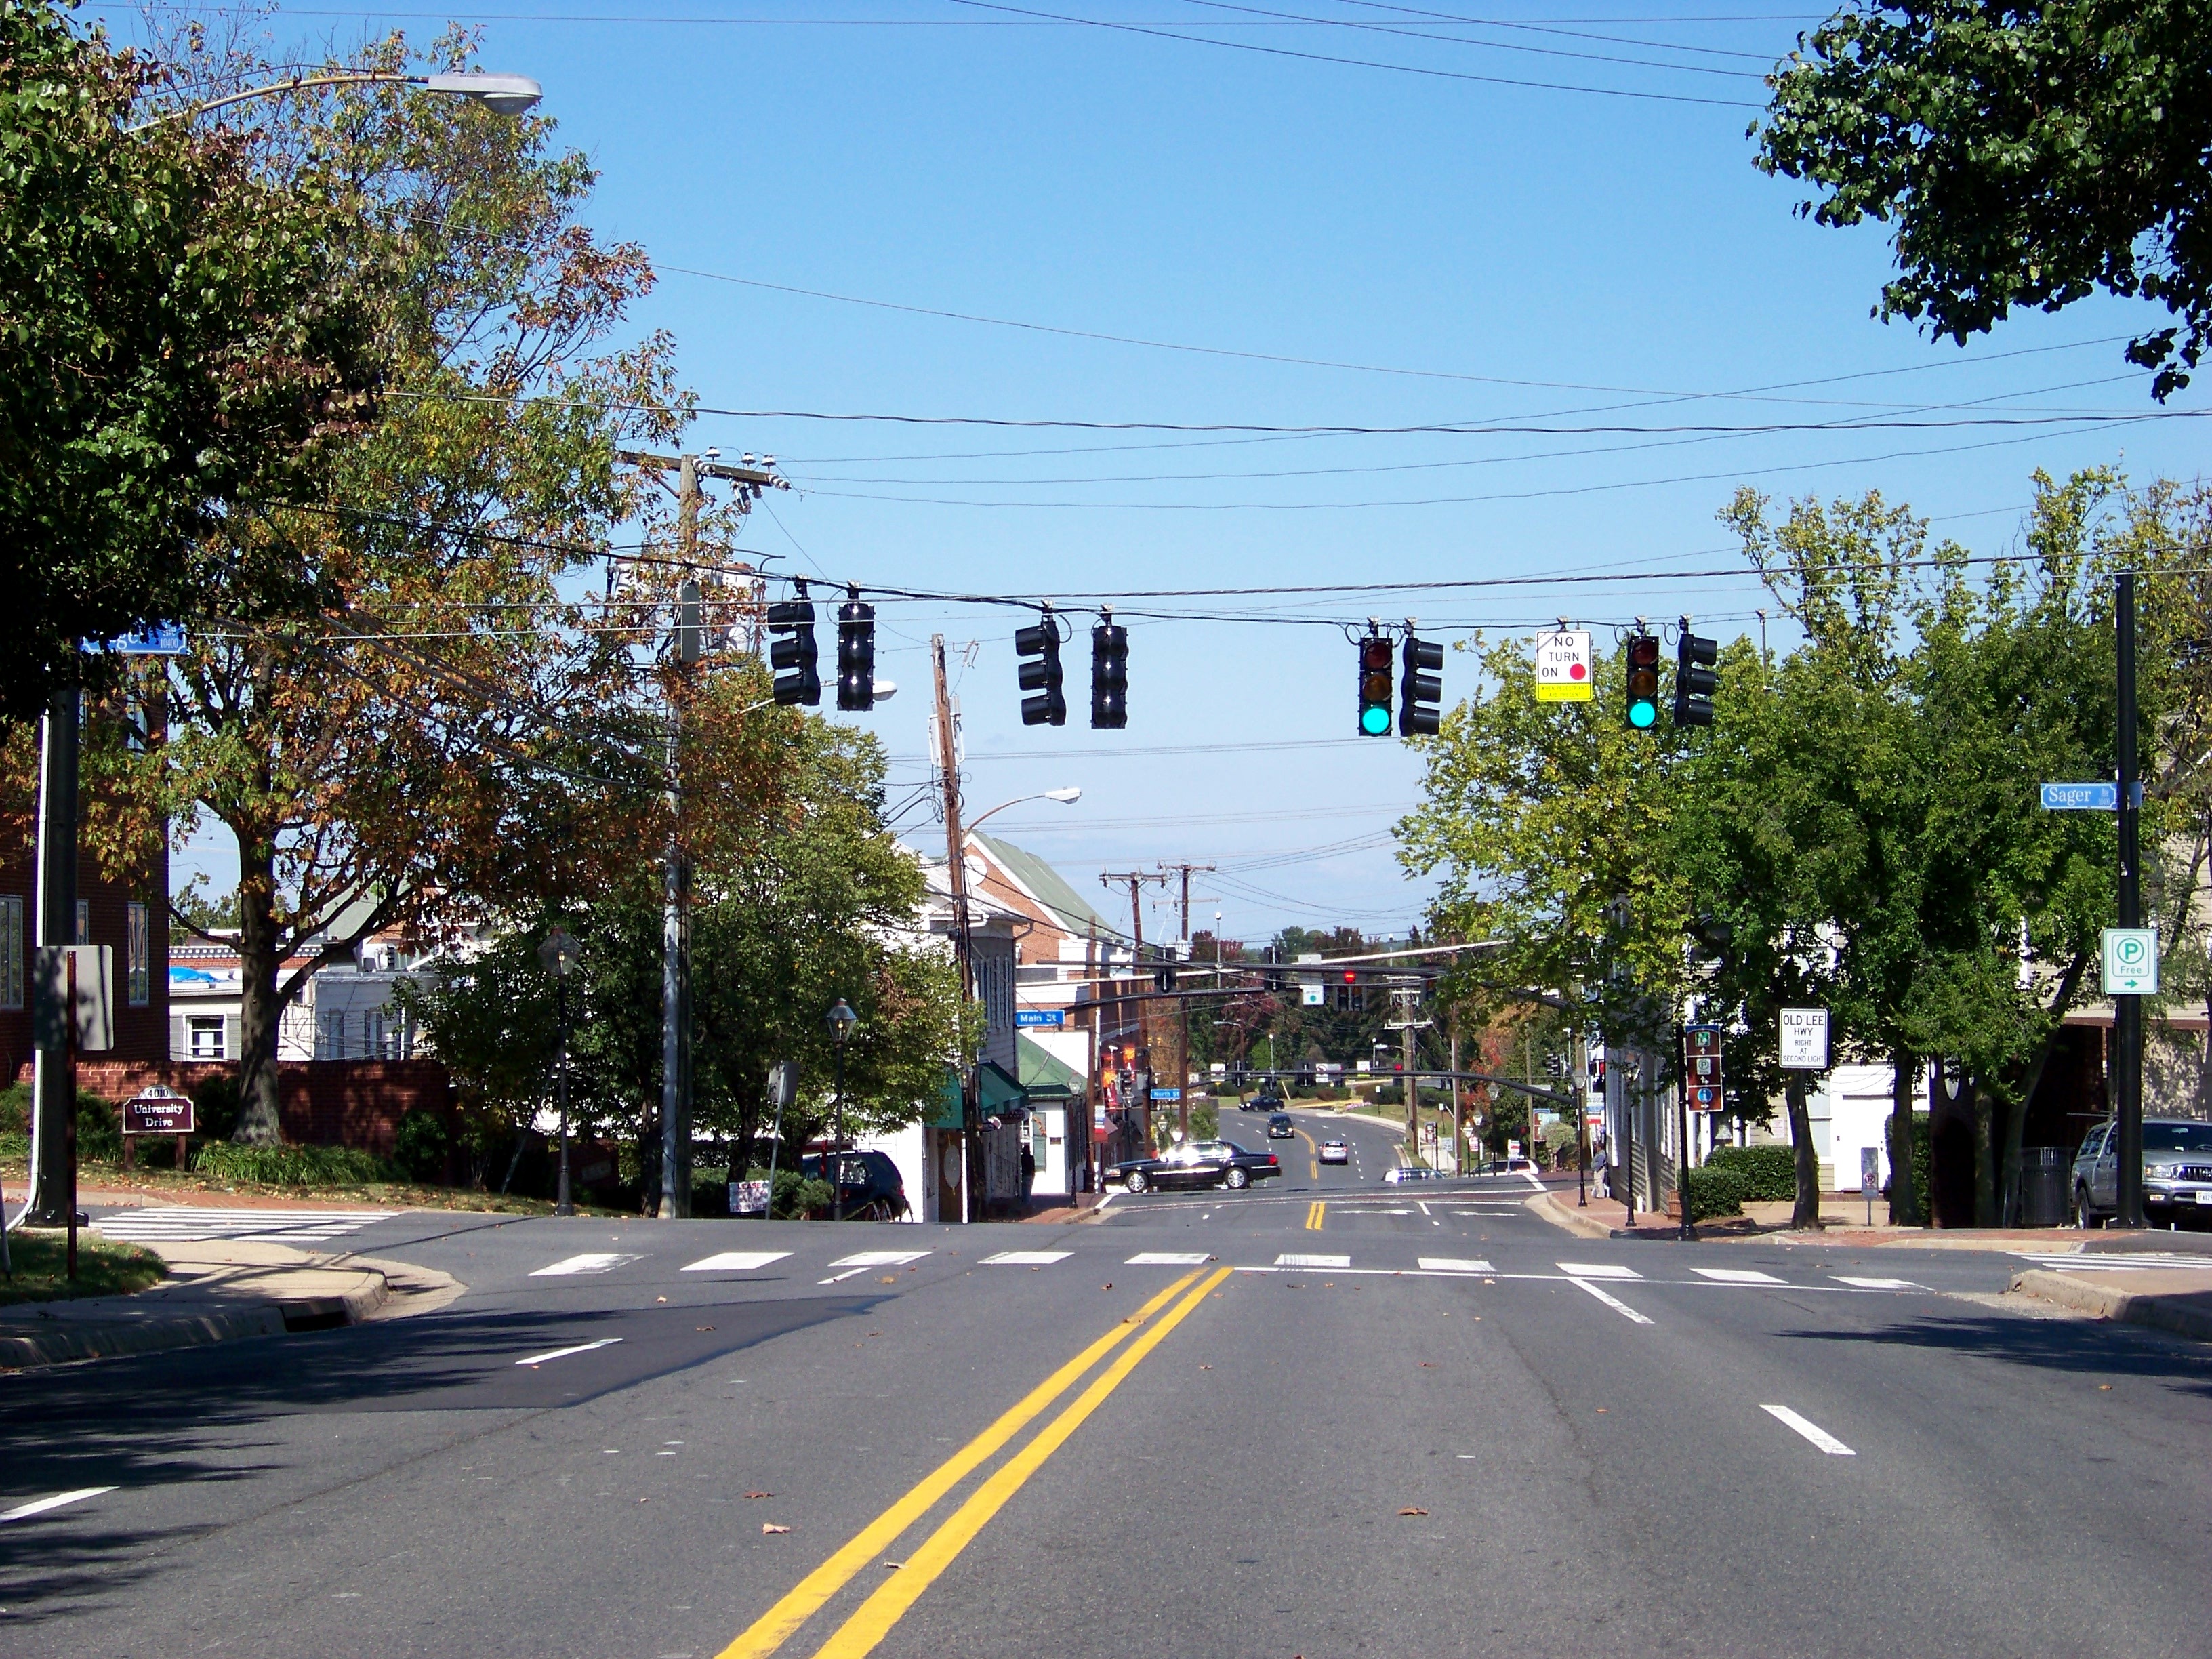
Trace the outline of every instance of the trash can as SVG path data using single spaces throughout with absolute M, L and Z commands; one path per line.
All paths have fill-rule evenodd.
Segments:
M 2019 1224 L 2030 1227 L 2057 1227 L 2066 1220 L 2069 1194 L 2068 1191 L 2070 1157 L 2063 1146 L 2023 1147 L 2021 1155 Z

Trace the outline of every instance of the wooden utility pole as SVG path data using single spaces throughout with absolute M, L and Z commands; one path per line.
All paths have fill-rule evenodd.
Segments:
M 1165 884 L 1165 872 L 1101 872 L 1102 886 L 1127 885 L 1129 890 L 1132 915 L 1133 961 L 1135 971 L 1140 977 L 1144 971 L 1141 890 L 1146 884 Z M 1150 1012 L 1155 1006 L 1148 1001 L 1138 1003 L 1140 1042 L 1139 1069 L 1146 1077 L 1139 1122 L 1145 1147 L 1148 1152 L 1153 1146 L 1150 1085 L 1152 1078 L 1152 1036 L 1155 1022 Z
M 953 940 L 963 1004 L 974 997 L 974 972 L 955 720 L 950 695 L 944 635 L 935 635 L 931 645 L 939 769 L 946 831 L 949 890 L 953 910 Z M 961 1058 L 963 1170 L 961 1218 L 965 1224 L 980 1218 L 981 1206 L 975 1194 L 981 1162 L 977 1153 L 979 1113 L 977 1066 L 975 1054 L 963 1049 Z

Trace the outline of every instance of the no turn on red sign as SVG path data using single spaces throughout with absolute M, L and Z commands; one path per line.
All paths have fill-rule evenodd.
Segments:
M 1594 698 L 1591 636 L 1587 630 L 1561 630 L 1540 633 L 1535 636 L 1535 699 L 1540 702 L 1588 702 Z

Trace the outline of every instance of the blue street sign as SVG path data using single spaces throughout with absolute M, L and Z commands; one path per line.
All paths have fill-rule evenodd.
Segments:
M 176 623 L 155 623 L 113 641 L 110 648 L 119 655 L 183 655 L 188 649 L 183 626 Z
M 1150 1098 L 1155 1102 L 1179 1102 L 1182 1097 L 1182 1090 L 1175 1088 L 1156 1088 L 1150 1090 Z
M 2040 805 L 2044 810 L 2116 811 L 2118 805 L 2118 785 L 2114 781 L 2084 782 L 2046 782 L 2040 784 Z M 2134 804 L 2139 809 L 2143 801 L 2142 785 L 2139 781 L 2133 788 Z
M 1065 1023 L 1065 1012 L 1060 1010 L 1018 1010 L 1016 1013 L 1017 1027 L 1063 1027 Z

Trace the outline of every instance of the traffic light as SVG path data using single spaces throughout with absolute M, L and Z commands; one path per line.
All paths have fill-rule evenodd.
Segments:
M 848 588 L 848 599 L 838 611 L 838 709 L 845 711 L 872 710 L 874 700 L 873 606 L 860 601 L 857 586 Z
M 1371 631 L 1359 641 L 1359 728 L 1364 736 L 1389 735 L 1392 726 L 1390 670 L 1392 655 L 1389 640 L 1378 632 Z
M 1714 714 L 1713 696 L 1720 683 L 1715 666 L 1718 647 L 1714 640 L 1691 634 L 1688 617 L 1681 618 L 1673 714 L 1675 726 L 1707 726 L 1712 724 Z
M 1402 669 L 1400 689 L 1399 732 L 1401 736 L 1436 734 L 1440 728 L 1441 670 L 1444 651 L 1440 644 L 1419 641 L 1409 632 L 1401 645 Z
M 1018 630 L 1014 640 L 1017 654 L 1025 659 L 1018 668 L 1018 684 L 1022 690 L 1036 694 L 1022 699 L 1021 715 L 1024 725 L 1064 725 L 1066 714 L 1059 651 L 1060 642 L 1056 619 L 1049 606 L 1041 607 L 1039 623 Z
M 1127 647 L 1126 629 L 1113 623 L 1110 609 L 1101 610 L 1102 621 L 1092 629 L 1093 652 L 1091 726 L 1095 729 L 1124 729 L 1127 724 Z
M 1626 714 L 1627 724 L 1636 730 L 1648 730 L 1656 726 L 1658 718 L 1658 667 L 1660 658 L 1660 641 L 1656 635 L 1638 632 L 1626 640 Z
M 765 622 L 769 633 L 782 635 L 771 642 L 769 659 L 774 674 L 773 694 L 777 704 L 818 706 L 821 694 L 813 611 L 804 580 L 793 579 L 794 599 L 769 605 Z

